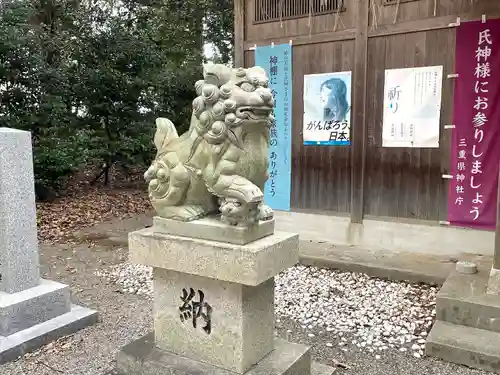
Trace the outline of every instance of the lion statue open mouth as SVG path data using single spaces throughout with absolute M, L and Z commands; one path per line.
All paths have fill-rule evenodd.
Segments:
M 264 202 L 263 188 L 267 179 L 269 130 L 274 121 L 273 115 L 274 101 L 265 71 L 259 67 L 231 69 L 223 65 L 206 65 L 204 79 L 195 83 L 197 96 L 193 101 L 193 113 L 189 130 L 179 137 L 175 127 L 168 119 L 160 118 L 156 120 L 157 128 L 154 140 L 157 151 L 156 158 L 145 174 L 152 205 L 159 216 L 171 219 L 189 221 L 220 211 L 222 221 L 232 225 L 250 225 L 261 220 L 273 219 L 273 211 Z

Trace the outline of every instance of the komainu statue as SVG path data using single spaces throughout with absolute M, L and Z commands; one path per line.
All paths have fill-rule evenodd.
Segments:
M 206 65 L 204 79 L 195 83 L 197 96 L 193 101 L 193 112 L 189 130 L 179 137 L 173 122 L 160 117 L 156 120 L 157 129 L 153 140 L 157 150 L 156 158 L 145 174 L 151 202 L 158 216 L 176 220 L 189 221 L 220 212 L 222 221 L 232 225 L 249 226 L 261 220 L 273 219 L 273 210 L 264 203 L 263 187 L 268 177 L 268 152 L 269 130 L 274 121 L 272 114 L 274 103 L 273 95 L 268 87 L 268 79 L 264 70 L 259 67 L 233 69 L 222 65 Z

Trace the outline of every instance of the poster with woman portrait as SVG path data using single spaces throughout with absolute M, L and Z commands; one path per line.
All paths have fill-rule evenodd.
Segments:
M 304 103 L 303 136 L 304 145 L 316 145 L 341 146 L 350 145 L 351 86 L 351 72 L 340 72 L 304 75 Z

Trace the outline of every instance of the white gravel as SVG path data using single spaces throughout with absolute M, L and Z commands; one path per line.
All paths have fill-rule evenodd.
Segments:
M 362 351 L 373 353 L 389 350 L 411 353 L 416 359 L 424 355 L 425 339 L 434 322 L 437 288 L 431 286 L 389 281 L 373 278 L 363 274 L 298 265 L 276 276 L 275 303 L 277 321 L 282 315 L 298 322 L 310 337 L 327 333 L 340 339 L 338 346 L 354 346 Z M 97 271 L 97 275 L 118 286 L 123 293 L 127 293 L 152 296 L 152 268 L 144 266 L 123 263 L 106 270 Z
M 422 357 L 426 337 L 434 321 L 437 288 L 425 285 L 419 285 L 402 282 L 394 282 L 373 278 L 363 274 L 301 266 L 296 266 L 276 277 L 276 315 L 287 316 L 297 321 L 307 330 L 324 330 L 340 338 L 341 342 L 348 342 L 364 351 L 380 351 L 404 348 Z
M 95 274 L 120 287 L 121 292 L 125 293 L 150 296 L 151 298 L 153 291 L 153 286 L 152 267 L 127 263 L 122 263 L 105 270 L 98 270 Z

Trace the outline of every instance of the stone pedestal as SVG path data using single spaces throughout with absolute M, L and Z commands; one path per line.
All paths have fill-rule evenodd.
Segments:
M 457 271 L 452 271 L 437 295 L 436 302 L 436 322 L 427 338 L 426 349 L 426 355 L 433 356 L 455 363 L 496 373 L 500 373 L 500 319 L 500 299 L 497 295 L 489 294 L 488 285 L 491 280 L 491 265 L 488 260 L 478 260 L 478 272 L 473 274 L 464 274 Z M 498 279 L 492 285 L 498 284 Z
M 117 361 L 119 365 L 118 374 L 137 375 L 234 375 L 238 373 L 187 357 L 176 355 L 171 352 L 160 350 L 155 346 L 154 334 L 150 334 L 124 347 L 117 357 Z M 330 375 L 334 370 L 330 371 L 326 366 L 311 366 L 311 360 L 308 346 L 290 343 L 282 340 L 277 340 L 272 343 L 274 349 L 264 358 L 253 366 L 245 375 L 310 375 L 313 368 L 313 375 Z
M 36 219 L 36 213 L 31 143 L 30 133 L 13 129 L 0 128 L 0 310 L 0 364 L 12 360 L 61 336 L 69 334 L 97 321 L 97 312 L 71 304 L 69 287 L 56 282 L 40 279 Z
M 273 349 L 274 333 L 274 313 L 267 306 L 273 306 L 273 279 L 254 287 L 160 269 L 154 269 L 154 316 L 155 340 L 158 347 L 177 354 L 192 358 L 240 373 L 244 372 L 259 361 Z M 201 303 L 198 308 L 192 304 Z
M 500 270 L 492 267 L 491 269 L 487 287 L 487 293 L 493 295 L 500 296 Z
M 238 228 L 226 226 L 207 219 L 190 222 L 171 222 L 155 217 L 153 227 L 134 232 L 129 234 L 129 256 L 131 262 L 154 267 L 154 332 L 124 348 L 117 357 L 118 372 L 129 375 L 180 374 L 186 375 L 219 374 L 311 375 L 311 361 L 308 347 L 275 339 L 274 328 L 274 275 L 298 263 L 299 235 L 286 233 L 273 233 L 275 223 L 262 223 L 252 228 Z M 327 374 L 329 368 L 324 368 L 322 373 Z M 193 233 L 193 237 L 186 237 L 187 233 Z

